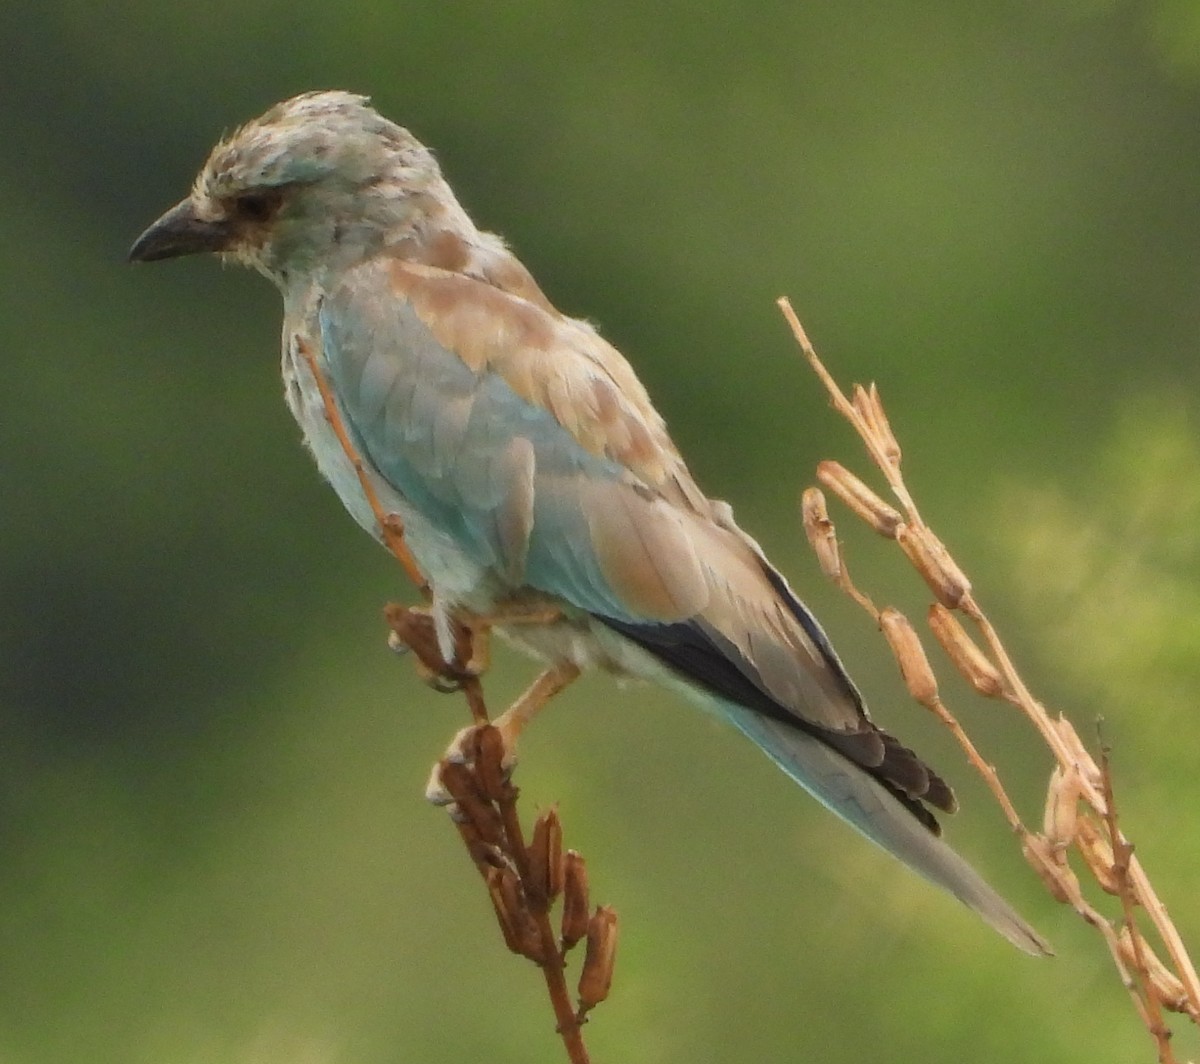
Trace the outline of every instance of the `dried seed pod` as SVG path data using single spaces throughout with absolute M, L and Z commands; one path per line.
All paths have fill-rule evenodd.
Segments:
M 506 944 L 511 952 L 522 953 L 520 940 L 516 926 L 516 919 L 510 904 L 510 895 L 504 888 L 505 873 L 511 870 L 503 867 L 491 866 L 485 871 L 485 881 L 495 914 Z
M 524 903 L 519 880 L 514 870 L 509 865 L 489 867 L 485 874 L 487 888 L 507 947 L 513 952 L 528 957 L 538 963 L 543 962 L 540 940 L 536 927 Z
M 1051 774 L 1044 814 L 1044 832 L 1050 844 L 1061 855 L 1062 850 L 1074 843 L 1078 830 L 1079 801 L 1082 793 L 1079 773 L 1073 768 L 1064 769 L 1057 765 Z
M 475 770 L 481 790 L 485 797 L 493 801 L 502 801 L 513 797 L 513 788 L 504 769 L 503 762 L 505 754 L 503 738 L 499 730 L 494 725 L 486 724 L 478 728 L 473 740 L 475 748 Z
M 894 467 L 898 467 L 902 457 L 901 449 L 888 421 L 876 384 L 872 382 L 866 389 L 856 384 L 853 390 L 852 404 L 869 429 L 877 448 Z
M 581 1015 L 606 999 L 610 990 L 616 951 L 618 932 L 617 914 L 610 906 L 599 906 L 588 923 L 586 952 L 578 987 Z
M 839 547 L 834 526 L 828 515 L 824 494 L 818 488 L 809 487 L 801 495 L 801 506 L 802 523 L 807 538 L 817 557 L 821 568 L 827 577 L 836 582 L 841 579 L 842 569 Z
M 472 824 L 457 812 L 457 807 L 451 806 L 448 811 L 451 819 L 457 829 L 470 857 L 480 872 L 486 876 L 489 868 L 501 865 L 506 859 L 494 844 L 483 839 Z
M 901 464 L 902 452 L 899 443 L 892 430 L 875 382 L 871 382 L 869 386 L 869 394 L 873 410 L 873 427 L 879 438 L 885 454 L 896 465 Z
M 567 850 L 563 860 L 563 903 L 561 940 L 564 949 L 569 950 L 587 934 L 590 908 L 588 878 L 585 859 L 575 850 Z
M 817 465 L 817 477 L 822 484 L 837 495 L 853 512 L 882 535 L 888 538 L 895 538 L 898 529 L 903 523 L 902 516 L 856 476 L 836 461 L 826 460 Z
M 481 795 L 477 778 L 470 768 L 456 761 L 444 759 L 438 765 L 438 775 L 442 785 L 453 801 L 463 819 L 470 823 L 477 835 L 487 844 L 503 847 L 504 833 L 501 819 L 494 806 Z
M 938 689 L 937 682 L 916 632 L 906 617 L 899 610 L 888 606 L 880 613 L 880 625 L 896 660 L 909 693 L 917 702 L 931 708 L 938 701 Z
M 552 807 L 538 816 L 534 825 L 532 840 L 528 848 L 529 880 L 526 885 L 530 903 L 544 910 L 552 905 L 563 889 L 562 825 L 556 809 Z
M 445 669 L 431 619 L 428 614 L 417 608 L 409 608 L 396 603 L 389 603 L 384 610 L 385 621 L 398 640 L 412 651 L 420 664 L 419 672 L 427 682 L 443 673 Z
M 1094 821 L 1088 815 L 1078 818 L 1076 836 L 1076 845 L 1101 889 L 1114 896 L 1119 896 L 1121 892 L 1121 885 L 1115 869 L 1115 860 L 1111 845 Z
M 946 549 L 928 528 L 915 529 L 911 526 L 902 524 L 897 530 L 896 538 L 904 552 L 940 603 L 950 609 L 956 609 L 970 589 L 970 583 L 950 557 Z
M 1186 1012 L 1188 1005 L 1187 992 L 1181 980 L 1158 956 L 1143 936 L 1138 932 L 1138 943 L 1136 949 L 1130 927 L 1124 924 L 1118 932 L 1118 946 L 1122 957 L 1128 965 L 1136 970 L 1142 967 L 1162 1005 L 1171 1011 Z
M 928 612 L 928 623 L 934 635 L 960 673 L 978 693 L 987 697 L 999 697 L 1003 691 L 1004 687 L 1000 673 L 949 610 L 939 602 L 931 605 Z

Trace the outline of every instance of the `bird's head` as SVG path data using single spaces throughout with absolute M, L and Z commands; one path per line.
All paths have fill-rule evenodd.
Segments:
M 377 114 L 365 97 L 338 91 L 305 93 L 277 105 L 215 146 L 188 196 L 151 225 L 136 241 L 128 254 L 132 261 L 151 261 L 208 251 L 258 269 L 283 287 L 290 276 L 349 262 L 412 235 L 428 224 L 460 226 L 466 219 L 441 175 L 433 154 L 405 130 Z

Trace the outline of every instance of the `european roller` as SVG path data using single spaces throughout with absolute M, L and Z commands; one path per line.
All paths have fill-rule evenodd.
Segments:
M 816 799 L 871 840 L 966 904 L 1027 953 L 1049 952 L 1042 938 L 943 840 L 931 809 L 954 811 L 954 794 L 934 769 L 876 724 L 819 624 L 725 505 L 699 489 L 630 364 L 587 323 L 561 314 L 502 240 L 475 227 L 446 182 L 430 150 L 355 94 L 314 91 L 278 104 L 215 147 L 186 198 L 142 233 L 129 256 L 144 262 L 206 251 L 255 268 L 274 283 L 283 296 L 282 369 L 286 400 L 320 469 L 357 522 L 379 540 L 384 534 L 353 463 L 336 435 L 308 358 L 313 357 L 380 505 L 403 521 L 407 545 L 427 581 L 444 657 L 452 656 L 451 619 L 460 612 L 494 618 L 508 639 L 545 663 L 561 685 L 588 666 L 659 683 L 730 721 Z M 505 624 L 506 612 L 520 610 L 525 623 Z

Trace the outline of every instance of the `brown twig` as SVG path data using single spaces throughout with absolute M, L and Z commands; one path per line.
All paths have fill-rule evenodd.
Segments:
M 952 730 L 973 766 L 984 778 L 1022 844 L 1023 853 L 1056 900 L 1071 905 L 1081 918 L 1100 932 L 1141 1020 L 1153 1037 L 1160 1063 L 1174 1063 L 1163 1010 L 1182 1012 L 1200 1026 L 1200 981 L 1180 936 L 1119 826 L 1107 749 L 1097 764 L 1065 717 L 1052 717 L 1029 691 L 995 629 L 974 596 L 970 581 L 922 518 L 901 474 L 901 452 L 875 387 L 855 387 L 848 399 L 819 359 L 787 299 L 777 302 L 802 352 L 828 392 L 833 406 L 855 429 L 903 510 L 903 517 L 840 464 L 825 461 L 818 466 L 818 479 L 879 533 L 896 541 L 937 600 L 930 608 L 930 628 L 958 671 L 984 696 L 1009 702 L 1035 727 L 1058 763 L 1049 787 L 1043 833 L 1032 832 L 1022 822 L 994 767 L 984 760 L 939 697 L 937 685 L 911 624 L 895 610 L 879 610 L 851 583 L 837 546 L 836 533 L 816 489 L 806 489 L 803 507 L 805 530 L 825 571 L 881 625 L 892 646 L 909 690 Z M 1087 898 L 1067 858 L 1072 851 L 1085 865 L 1101 888 L 1121 899 L 1121 915 L 1115 920 L 1104 916 Z M 1170 967 L 1159 959 L 1138 925 L 1138 913 L 1143 911 L 1167 949 Z M 955 611 L 968 617 L 984 642 L 979 647 L 953 615 Z
M 558 939 L 550 919 L 565 882 L 561 825 L 556 810 L 545 812 L 536 820 L 532 845 L 526 844 L 516 805 L 519 794 L 504 766 L 505 746 L 499 730 L 490 724 L 473 729 L 461 751 L 467 761 L 448 758 L 439 763 L 439 776 L 453 802 L 452 813 L 470 855 L 488 888 L 504 940 L 511 951 L 527 957 L 541 968 L 556 1020 L 556 1027 L 572 1064 L 586 1064 L 589 1058 L 582 1037 L 582 1010 L 587 1000 L 580 994 L 579 1005 L 573 1005 L 566 979 L 566 956 L 578 940 Z
M 582 966 L 577 1001 L 573 1004 L 566 980 L 566 956 L 584 936 L 575 930 L 580 911 L 588 911 L 587 879 L 581 856 L 561 853 L 561 826 L 555 811 L 541 815 L 535 825 L 533 844 L 527 848 L 517 806 L 519 793 L 504 762 L 507 755 L 505 722 L 510 725 L 513 741 L 521 725 L 579 674 L 573 667 L 547 671 L 493 726 L 485 703 L 480 675 L 488 663 L 487 641 L 493 624 L 549 623 L 558 615 L 543 605 L 516 606 L 495 617 L 455 617 L 453 662 L 443 660 L 431 609 L 390 604 L 384 609 L 393 648 L 412 651 L 424 679 L 438 690 L 464 694 L 474 723 L 435 768 L 436 788 L 448 796 L 452 818 L 471 859 L 484 879 L 506 946 L 534 961 L 542 970 L 560 1036 L 570 1064 L 590 1064 L 581 1032 L 586 1013 L 607 995 L 615 953 L 617 915 L 607 907 L 598 908 L 587 924 L 587 954 Z M 328 422 L 353 468 L 379 527 L 382 540 L 427 601 L 431 590 L 406 544 L 402 519 L 384 508 L 365 465 L 350 439 L 332 392 L 310 347 L 296 338 L 297 353 L 305 360 L 320 394 Z M 556 937 L 549 917 L 566 884 L 562 937 Z
M 361 457 L 351 442 L 332 391 L 319 366 L 314 351 L 297 335 L 293 341 L 299 354 L 304 358 L 321 397 L 326 417 L 345 454 L 352 463 L 364 494 L 377 520 L 384 543 L 401 564 L 409 578 L 426 598 L 429 594 L 429 586 L 408 548 L 404 538 L 404 525 L 399 515 L 386 512 L 381 503 Z
M 1152 983 L 1147 956 L 1150 948 L 1137 928 L 1136 909 L 1138 902 L 1130 876 L 1133 847 L 1122 835 L 1118 826 L 1118 815 L 1112 789 L 1110 750 L 1102 742 L 1100 753 L 1101 784 L 1105 805 L 1103 817 L 1109 848 L 1113 856 L 1111 868 L 1122 910 L 1122 922 L 1118 938 L 1130 963 L 1136 980 L 1132 992 L 1136 994 L 1144 1024 L 1155 1039 L 1160 1061 L 1172 1060 L 1170 1044 L 1172 1033 L 1164 1022 L 1160 997 Z

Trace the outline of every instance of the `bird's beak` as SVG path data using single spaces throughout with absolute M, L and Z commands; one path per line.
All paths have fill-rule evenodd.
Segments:
M 211 221 L 198 217 L 190 199 L 185 199 L 165 213 L 141 234 L 130 249 L 128 256 L 130 262 L 147 262 L 203 252 L 217 252 L 227 248 L 233 236 L 232 227 L 228 221 Z

